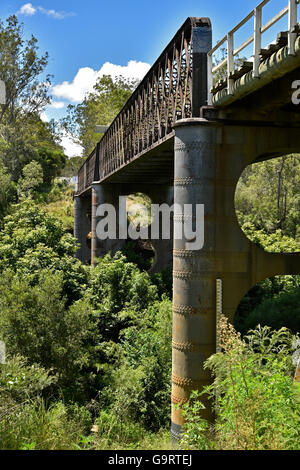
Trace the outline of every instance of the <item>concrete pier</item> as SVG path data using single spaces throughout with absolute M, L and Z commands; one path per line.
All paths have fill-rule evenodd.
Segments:
M 209 372 L 202 367 L 205 361 L 216 349 L 216 281 L 221 278 L 223 287 L 223 299 L 222 312 L 232 321 L 236 310 L 241 300 L 249 289 L 265 278 L 280 274 L 295 274 L 300 272 L 300 255 L 268 254 L 248 240 L 243 233 L 237 221 L 234 202 L 236 186 L 240 176 L 246 166 L 256 160 L 266 158 L 264 148 L 273 139 L 274 149 L 278 144 L 278 150 L 289 144 L 287 130 L 267 128 L 263 129 L 259 126 L 228 125 L 203 119 L 182 120 L 175 125 L 174 168 L 174 201 L 181 209 L 186 204 L 192 204 L 195 210 L 197 204 L 204 204 L 204 247 L 199 251 L 186 249 L 187 239 L 174 240 L 173 269 L 173 343 L 172 400 L 172 433 L 174 441 L 178 439 L 183 421 L 180 411 L 173 405 L 186 402 L 192 390 L 200 390 L 211 382 Z M 174 216 L 174 234 L 186 216 L 181 212 Z M 204 416 L 209 417 L 210 413 L 208 409 Z M 296 130 L 292 142 L 296 142 Z

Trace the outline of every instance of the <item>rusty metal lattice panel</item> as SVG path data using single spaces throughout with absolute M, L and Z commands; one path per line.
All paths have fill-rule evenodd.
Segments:
M 84 163 L 85 171 L 81 168 L 79 172 L 79 193 L 90 187 L 93 176 L 98 175 L 100 181 L 113 173 L 139 155 L 172 135 L 172 128 L 176 120 L 199 116 L 201 106 L 207 104 L 207 53 L 211 48 L 211 27 L 210 20 L 206 18 L 188 18 L 144 78 L 106 132 L 95 150 Z M 93 174 L 92 165 L 96 164 L 96 169 Z

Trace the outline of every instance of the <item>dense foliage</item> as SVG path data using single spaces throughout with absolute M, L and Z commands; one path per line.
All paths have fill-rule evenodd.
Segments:
M 299 389 L 293 386 L 292 374 L 296 368 L 292 361 L 293 344 L 297 338 L 292 336 L 287 329 L 283 328 L 275 333 L 268 327 L 260 327 L 249 332 L 244 341 L 228 322 L 225 317 L 220 321 L 221 343 L 222 351 L 210 357 L 207 361 L 205 367 L 211 370 L 215 378 L 213 384 L 205 389 L 202 394 L 192 393 L 191 401 L 183 406 L 183 412 L 186 418 L 185 431 L 181 444 L 184 449 L 219 449 L 250 450 L 300 450 L 300 435 L 299 431 L 300 413 Z M 216 411 L 216 420 L 213 426 L 200 415 L 204 406 L 201 401 L 206 394 L 213 400 Z
M 5 214 L 9 204 L 17 201 L 22 194 L 34 193 L 36 189 L 41 189 L 41 184 L 49 185 L 60 172 L 66 163 L 66 158 L 60 144 L 60 135 L 54 122 L 49 123 L 43 122 L 40 116 L 46 105 L 50 103 L 49 91 L 51 83 L 50 76 L 41 77 L 48 62 L 48 54 L 39 55 L 38 40 L 33 36 L 29 39 L 24 39 L 23 23 L 19 23 L 17 16 L 11 16 L 5 22 L 0 21 L 0 76 L 6 86 L 6 104 L 1 106 L 0 115 L 0 215 Z
M 84 150 L 86 157 L 94 148 L 101 136 L 95 132 L 96 125 L 110 125 L 115 117 L 131 95 L 138 83 L 136 80 L 129 80 L 121 76 L 113 80 L 111 76 L 104 75 L 97 80 L 92 93 L 88 94 L 81 104 L 68 106 L 68 115 L 63 121 L 66 131 L 72 135 L 76 142 L 80 143 Z
M 277 252 L 288 251 L 300 251 L 300 196 L 299 192 L 300 180 L 300 155 L 292 155 L 249 165 L 242 175 L 237 186 L 235 202 L 237 215 L 241 226 L 248 237 L 269 251 Z
M 100 407 L 128 424 L 136 422 L 150 430 L 158 430 L 168 422 L 169 408 L 171 353 L 171 301 L 166 297 L 160 298 L 161 279 L 155 283 L 146 272 L 141 272 L 135 264 L 129 263 L 121 252 L 113 258 L 108 255 L 100 261 L 95 269 L 82 265 L 74 256 L 76 246 L 74 238 L 65 232 L 61 223 L 34 204 L 31 200 L 18 204 L 4 220 L 4 227 L 0 234 L 0 337 L 5 341 L 9 355 L 21 354 L 32 365 L 37 363 L 56 377 L 46 396 L 59 397 L 62 393 L 66 402 L 75 401 L 81 405 L 95 402 L 96 410 Z
M 276 159 L 254 164 L 246 168 L 241 177 L 237 187 L 235 200 L 237 216 L 242 229 L 249 239 L 268 252 L 281 253 L 287 253 L 300 252 L 300 195 L 299 191 L 300 179 L 300 155 L 291 155 Z M 250 290 L 241 303 L 235 317 L 235 326 L 242 334 L 246 334 L 249 328 L 253 328 L 258 324 L 271 326 L 276 329 L 286 326 L 295 333 L 300 331 L 299 302 L 300 276 L 279 276 L 264 281 Z
M 171 369 L 171 326 L 172 267 L 159 274 L 148 274 L 153 254 L 146 258 L 136 244 L 129 242 L 123 252 L 111 257 L 109 253 L 92 269 L 75 259 L 76 242 L 72 235 L 73 219 L 72 187 L 57 176 L 73 177 L 83 162 L 83 156 L 67 160 L 60 146 L 60 134 L 56 123 L 44 123 L 39 116 L 49 101 L 50 76 L 41 78 L 48 61 L 48 54 L 40 55 L 36 38 L 24 39 L 23 25 L 13 16 L 0 23 L 0 77 L 6 81 L 8 102 L 0 109 L 0 338 L 7 347 L 7 363 L 0 366 L 0 449 L 48 449 L 169 448 L 169 432 Z M 186 419 L 185 434 L 182 443 L 183 448 L 212 449 L 299 449 L 299 405 L 292 387 L 291 345 L 300 329 L 299 290 L 300 276 L 286 276 L 266 280 L 251 290 L 242 301 L 235 317 L 235 326 L 244 339 L 224 320 L 221 326 L 223 350 L 210 358 L 206 364 L 215 377 L 214 384 L 205 390 L 216 407 L 218 417 L 214 428 L 200 416 L 203 405 L 195 393 L 183 409 Z M 236 213 L 242 229 L 248 238 L 267 251 L 286 252 L 300 251 L 300 156 L 292 155 L 250 166 L 243 173 L 236 191 Z M 88 155 L 101 136 L 94 131 L 97 124 L 109 125 L 130 96 L 138 82 L 104 76 L 98 80 L 92 92 L 78 106 L 71 106 L 62 124 Z M 128 201 L 150 204 L 143 194 L 136 194 Z

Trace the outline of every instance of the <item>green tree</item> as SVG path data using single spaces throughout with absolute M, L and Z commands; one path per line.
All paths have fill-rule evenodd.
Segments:
M 45 68 L 48 61 L 48 52 L 39 57 L 38 52 L 37 39 L 33 36 L 28 40 L 24 40 L 23 24 L 19 22 L 17 17 L 14 15 L 7 18 L 6 22 L 0 21 L 0 73 L 1 79 L 6 83 L 6 104 L 2 107 L 0 115 L 0 124 L 6 116 L 9 123 L 15 122 L 21 107 L 25 107 L 31 112 L 39 112 L 45 105 L 49 103 L 48 90 L 50 83 L 49 75 L 42 84 L 38 78 Z
M 31 195 L 33 191 L 37 189 L 43 182 L 43 171 L 42 166 L 38 163 L 33 161 L 24 166 L 22 171 L 23 175 L 20 186 L 21 186 L 21 190 L 26 196 Z
M 0 159 L 0 216 L 3 216 L 9 204 L 12 200 L 16 193 L 16 191 L 11 181 L 10 175 Z
M 48 214 L 30 200 L 22 203 L 12 208 L 12 213 L 4 218 L 4 227 L 0 234 L 0 272 L 9 269 L 26 277 L 32 285 L 38 284 L 42 270 L 47 268 L 56 273 L 63 273 L 63 288 L 69 304 L 81 298 L 88 279 L 88 269 L 74 257 L 76 250 L 76 240 L 69 234 L 65 232 L 61 222 Z
M 68 105 L 68 117 L 64 119 L 63 124 L 66 129 L 83 148 L 86 156 L 92 151 L 101 136 L 95 132 L 96 124 L 109 125 L 124 105 L 138 84 L 137 80 L 128 80 L 120 76 L 114 80 L 111 76 L 104 76 L 99 78 L 94 88 L 93 92 L 88 95 L 79 105 Z
M 82 165 L 84 162 L 85 158 L 83 157 L 77 156 L 79 157 L 72 157 L 67 159 L 64 167 L 62 171 L 61 172 L 61 176 L 68 177 L 72 177 L 77 175 L 79 169 Z
M 300 224 L 300 197 L 299 193 L 300 179 L 300 155 L 291 155 L 275 159 L 253 164 L 246 169 L 243 173 L 238 184 L 237 188 L 235 201 L 237 214 L 241 227 L 246 231 L 248 236 L 258 237 L 258 231 L 268 236 L 276 233 L 276 237 L 272 240 L 274 244 L 276 238 L 283 236 L 289 237 L 297 241 L 300 236 L 299 230 Z M 267 238 L 265 244 L 270 244 Z
M 58 377 L 57 385 L 63 388 L 65 396 L 69 398 L 80 398 L 83 391 L 87 389 L 89 380 L 85 374 L 81 373 L 82 369 L 90 365 L 89 342 L 93 335 L 92 310 L 86 301 L 81 300 L 68 307 L 63 294 L 63 278 L 62 273 L 53 273 L 48 269 L 40 271 L 39 282 L 33 287 L 30 282 L 30 277 L 21 276 L 10 271 L 5 271 L 0 281 L 0 336 L 5 342 L 10 355 L 20 354 L 28 359 L 31 364 L 37 363 L 47 369 L 52 369 Z
M 43 180 L 45 184 L 51 184 L 55 178 L 55 177 L 59 176 L 66 163 L 67 159 L 64 153 L 61 149 L 53 147 L 40 147 L 38 150 L 37 162 L 38 160 L 42 166 L 43 170 L 43 176 L 44 176 Z
M 48 54 L 39 55 L 38 41 L 33 35 L 29 40 L 24 40 L 23 24 L 19 22 L 16 16 L 11 16 L 4 22 L 0 20 L 0 76 L 6 85 L 7 97 L 5 105 L 1 106 L 0 117 L 0 155 L 5 166 L 9 170 L 12 180 L 17 182 L 21 175 L 22 168 L 34 159 L 38 160 L 42 165 L 47 179 L 47 165 L 42 163 L 38 150 L 45 147 L 55 151 L 61 150 L 56 128 L 53 123 L 44 123 L 40 117 L 41 112 L 50 101 L 49 90 L 51 84 L 49 76 L 40 78 L 48 62 Z

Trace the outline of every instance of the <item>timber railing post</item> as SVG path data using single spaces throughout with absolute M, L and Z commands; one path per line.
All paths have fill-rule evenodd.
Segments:
M 295 41 L 297 37 L 297 34 L 293 32 L 294 29 L 297 24 L 297 0 L 289 0 L 289 6 L 288 4 L 289 9 L 288 16 L 289 17 L 288 24 L 288 50 L 290 55 L 294 55 L 295 53 Z
M 259 77 L 260 53 L 261 53 L 261 39 L 262 17 L 262 9 L 261 7 L 257 7 L 254 11 L 254 54 L 253 75 L 255 77 Z
M 228 95 L 232 95 L 234 91 L 234 79 L 231 78 L 232 74 L 234 71 L 234 37 L 233 32 L 229 32 L 227 36 L 227 77 Z

